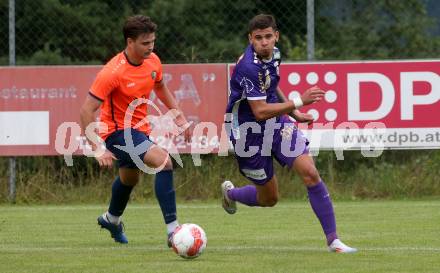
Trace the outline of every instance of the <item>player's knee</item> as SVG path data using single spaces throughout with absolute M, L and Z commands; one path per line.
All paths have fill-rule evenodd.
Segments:
M 276 205 L 278 201 L 278 195 L 274 195 L 258 200 L 260 205 L 260 206 L 265 207 L 272 207 Z
M 278 197 L 276 197 L 278 196 L 274 197 L 268 200 L 267 204 L 265 205 L 268 207 L 272 207 L 276 205 L 278 201 Z
M 155 166 L 153 166 L 154 168 L 160 170 L 158 171 L 172 170 L 173 168 L 172 160 L 171 159 L 168 153 L 164 154 L 161 158 L 155 161 Z
M 312 186 L 317 184 L 320 180 L 319 172 L 318 171 L 314 165 L 310 165 L 303 169 L 303 170 L 301 173 L 301 177 L 303 181 L 306 186 Z
M 272 199 L 268 199 L 264 200 L 263 204 L 259 204 L 263 207 L 272 207 L 276 205 L 278 201 L 278 199 L 276 198 L 270 198 Z
M 167 152 L 162 150 L 158 151 L 156 149 L 155 154 L 148 155 L 148 157 L 144 158 L 144 163 L 149 167 L 155 169 L 159 171 L 166 170 L 172 170 L 173 168 L 172 160 Z

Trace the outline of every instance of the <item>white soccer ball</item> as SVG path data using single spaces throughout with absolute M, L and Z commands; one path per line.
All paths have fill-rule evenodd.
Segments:
M 195 224 L 189 223 L 179 225 L 174 232 L 172 240 L 172 247 L 174 251 L 180 256 L 187 259 L 192 259 L 200 256 L 206 247 L 207 243 L 207 239 L 206 234 L 203 229 L 199 226 Z

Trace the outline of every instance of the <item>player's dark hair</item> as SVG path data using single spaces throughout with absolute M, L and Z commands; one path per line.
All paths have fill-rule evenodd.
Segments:
M 276 31 L 277 27 L 275 18 L 271 15 L 265 14 L 259 14 L 251 19 L 248 26 L 248 33 L 250 34 L 255 30 L 259 29 L 263 29 L 271 27 Z
M 147 33 L 147 34 L 156 32 L 157 26 L 151 19 L 150 17 L 142 15 L 135 15 L 128 18 L 127 19 L 124 24 L 123 29 L 123 33 L 125 41 L 127 41 L 127 37 L 135 40 L 138 36 L 142 34 Z

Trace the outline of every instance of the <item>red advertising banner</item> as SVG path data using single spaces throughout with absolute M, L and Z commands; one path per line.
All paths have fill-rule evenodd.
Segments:
M 358 148 L 373 142 L 388 148 L 440 148 L 440 61 L 379 61 L 375 62 L 349 62 L 299 63 L 281 64 L 280 73 L 281 78 L 280 87 L 289 99 L 299 95 L 307 89 L 316 85 L 326 91 L 324 101 L 302 108 L 301 111 L 311 113 L 315 118 L 315 123 L 307 129 L 313 129 L 312 143 L 317 147 L 324 148 Z
M 59 155 L 61 150 L 67 150 L 80 155 L 84 146 L 84 139 L 79 136 L 79 110 L 98 71 L 101 66 L 44 66 L 42 67 L 0 67 L 0 156 L 49 155 Z M 182 109 L 190 120 L 195 123 L 212 122 L 219 128 L 216 134 L 220 134 L 227 97 L 227 80 L 226 65 L 208 64 L 193 64 L 191 65 L 164 65 L 164 79 L 170 89 L 176 97 Z M 196 149 L 201 144 L 203 149 L 206 141 L 199 136 L 195 136 Z M 191 147 L 185 143 L 181 143 L 178 151 L 189 152 Z M 56 148 L 57 133 L 65 147 Z M 151 100 L 160 106 L 154 95 Z
M 299 125 L 310 139 L 312 148 L 343 149 L 405 148 L 440 148 L 440 61 L 378 61 L 374 62 L 358 62 L 292 63 L 282 64 L 280 68 L 281 88 L 290 100 L 316 84 L 326 91 L 325 99 L 318 103 L 303 107 L 301 111 L 311 113 L 316 121 L 310 126 Z M 79 109 L 100 66 L 46 66 L 42 67 L 0 67 L 0 156 L 41 155 L 56 155 L 66 151 L 78 154 L 84 153 L 85 143 L 79 132 Z M 186 143 L 181 135 L 171 140 L 160 135 L 154 136 L 157 143 L 173 152 L 187 152 L 196 153 L 217 152 L 220 145 L 228 145 L 222 126 L 227 97 L 229 73 L 235 65 L 219 64 L 164 65 L 164 80 L 184 111 L 188 119 L 197 126 L 191 143 Z M 167 111 L 153 94 L 149 99 L 159 107 L 149 113 L 154 129 L 169 129 L 158 111 L 166 115 Z M 61 145 L 56 145 L 57 138 Z
M 55 149 L 55 140 L 57 129 L 63 122 L 74 122 L 79 123 L 79 109 L 97 72 L 100 67 L 91 67 L 55 66 L 51 67 L 28 67 L 0 68 L 0 155 L 54 155 L 58 154 Z

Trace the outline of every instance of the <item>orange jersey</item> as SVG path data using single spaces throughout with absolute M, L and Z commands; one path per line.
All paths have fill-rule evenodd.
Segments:
M 102 69 L 98 74 L 90 89 L 90 95 L 103 102 L 100 111 L 100 121 L 105 123 L 108 127 L 108 131 L 99 134 L 104 140 L 114 131 L 126 128 L 135 128 L 140 131 L 149 134 L 151 130 L 150 125 L 146 119 L 147 111 L 147 104 L 143 103 L 127 110 L 130 104 L 137 99 L 148 99 L 155 83 L 162 81 L 162 66 L 160 60 L 156 54 L 152 53 L 139 65 L 130 64 L 124 52 L 121 52 L 111 59 Z M 130 113 L 131 122 L 124 122 L 125 113 Z

